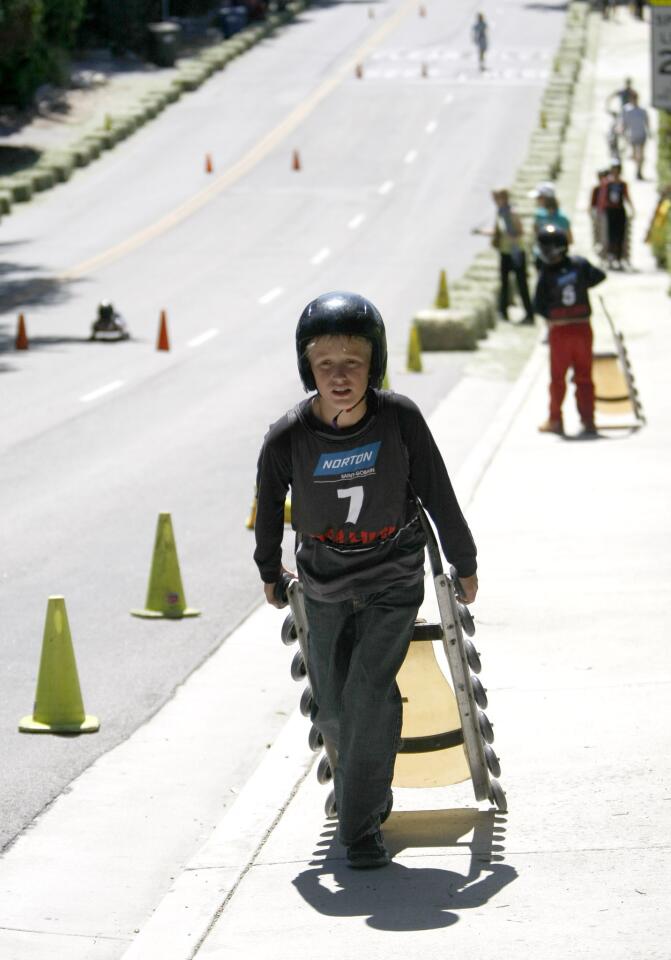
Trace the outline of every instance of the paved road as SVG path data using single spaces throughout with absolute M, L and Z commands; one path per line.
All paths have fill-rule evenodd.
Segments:
M 523 156 L 564 17 L 556 7 L 506 2 L 492 9 L 491 73 L 478 75 L 468 33 L 477 4 L 430 8 L 421 18 L 414 3 L 389 0 L 374 7 L 374 19 L 363 4 L 316 4 L 289 29 L 260 45 L 69 183 L 11 215 L 1 226 L 0 341 L 10 341 L 19 307 L 26 312 L 32 349 L 26 354 L 3 353 L 0 364 L 3 416 L 0 476 L 3 677 L 0 716 L 5 784 L 1 804 L 0 844 L 6 844 L 87 765 L 124 738 L 164 703 L 180 683 L 258 603 L 259 591 L 244 520 L 250 502 L 257 449 L 267 425 L 299 396 L 291 339 L 298 311 L 314 294 L 340 286 L 361 290 L 378 303 L 389 325 L 391 386 L 416 398 L 428 413 L 459 379 L 464 356 L 431 357 L 421 378 L 403 372 L 409 318 L 432 299 L 441 267 L 457 277 L 483 242 L 468 231 L 490 217 L 489 188 L 510 178 Z M 55 592 L 66 596 L 87 709 L 103 719 L 101 733 L 84 739 L 32 738 L 15 734 L 17 719 L 31 710 L 46 601 Z M 165 508 L 173 515 L 187 599 L 205 612 L 199 621 L 158 624 L 132 620 L 127 611 L 144 600 L 157 512 Z M 231 745 L 231 785 L 244 781 L 296 695 L 289 679 L 259 665 L 264 706 L 251 730 Z M 122 346 L 85 343 L 95 302 L 110 295 L 127 315 L 135 340 Z M 173 350 L 165 355 L 153 350 L 161 308 L 167 309 Z M 474 432 L 490 416 L 507 384 L 500 382 L 474 415 Z M 206 151 L 215 159 L 215 175 L 207 177 L 202 168 Z M 300 153 L 301 172 L 290 169 L 293 150 Z

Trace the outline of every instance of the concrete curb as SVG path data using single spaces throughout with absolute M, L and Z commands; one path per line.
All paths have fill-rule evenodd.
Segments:
M 192 957 L 209 932 L 312 767 L 316 756 L 306 747 L 306 720 L 297 708 L 263 760 L 206 842 L 186 866 L 145 926 L 122 956 L 122 960 L 145 960 L 155 957 L 165 960 L 185 960 Z
M 585 52 L 588 44 L 589 6 L 585 0 L 575 0 L 569 5 L 562 35 L 553 65 L 553 72 L 543 93 L 538 127 L 531 135 L 527 157 L 518 170 L 509 192 L 526 228 L 533 218 L 534 205 L 528 194 L 539 181 L 555 181 L 561 172 L 567 173 L 570 166 L 576 176 L 581 162 L 578 155 L 564 149 L 571 118 L 571 110 Z M 478 340 L 486 336 L 487 329 L 496 325 L 499 276 L 498 256 L 492 249 L 477 254 L 462 276 L 451 287 L 451 311 L 419 310 L 412 321 L 419 328 L 422 351 L 476 349 Z
M 228 63 L 281 27 L 293 21 L 298 13 L 310 6 L 311 0 L 292 0 L 283 11 L 272 14 L 261 24 L 252 24 L 232 36 L 190 58 L 178 61 L 178 72 L 169 81 L 142 93 L 134 104 L 131 100 L 123 113 L 107 115 L 103 126 L 88 132 L 68 146 L 55 151 L 46 151 L 34 167 L 0 178 L 0 216 L 10 214 L 14 204 L 28 202 L 34 195 L 69 179 L 78 167 L 86 166 L 155 117 L 184 94 L 196 90 L 214 73 L 224 69 Z

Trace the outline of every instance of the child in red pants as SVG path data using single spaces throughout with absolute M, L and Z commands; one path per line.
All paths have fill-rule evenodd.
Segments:
M 605 273 L 580 256 L 568 256 L 568 243 L 566 231 L 554 225 L 547 225 L 540 232 L 536 241 L 542 266 L 535 295 L 534 309 L 547 319 L 549 326 L 550 370 L 550 415 L 538 430 L 563 435 L 562 406 L 566 391 L 566 373 L 573 368 L 578 411 L 585 435 L 594 435 L 594 389 L 592 381 L 592 331 L 590 323 L 591 308 L 587 289 L 605 280 Z

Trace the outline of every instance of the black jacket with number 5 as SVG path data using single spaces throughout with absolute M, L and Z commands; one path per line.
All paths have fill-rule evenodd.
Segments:
M 543 265 L 538 282 L 534 299 L 534 310 L 551 322 L 556 321 L 569 322 L 589 319 L 591 313 L 591 306 L 589 300 L 588 289 L 603 281 L 606 277 L 605 273 L 581 256 L 566 256 L 557 265 Z
M 420 498 L 436 526 L 444 553 L 463 578 L 476 571 L 476 547 L 461 511 L 441 455 L 420 410 L 409 398 L 389 392 L 370 389 L 368 393 L 366 415 L 352 427 L 336 430 L 315 417 L 309 397 L 273 424 L 265 438 L 258 463 L 255 559 L 263 582 L 274 583 L 280 574 L 285 497 L 291 488 L 292 526 L 296 533 L 296 563 L 305 591 L 314 598 L 335 601 L 422 579 L 425 541 L 411 490 Z

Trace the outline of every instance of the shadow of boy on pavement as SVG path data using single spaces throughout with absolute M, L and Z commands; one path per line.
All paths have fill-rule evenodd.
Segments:
M 309 869 L 303 871 L 292 882 L 306 902 L 322 915 L 337 917 L 368 916 L 367 926 L 386 931 L 417 931 L 448 927 L 459 921 L 458 911 L 482 906 L 518 877 L 513 866 L 502 863 L 502 844 L 505 819 L 493 811 L 458 809 L 393 813 L 385 826 L 385 842 L 393 857 L 406 848 L 440 851 L 443 856 L 470 851 L 470 859 L 463 858 L 468 867 L 465 874 L 442 868 L 421 866 L 409 868 L 396 861 L 383 870 L 353 871 L 345 862 L 344 850 L 335 839 L 335 824 L 328 824 Z M 472 833 L 472 837 L 465 841 L 461 839 Z

